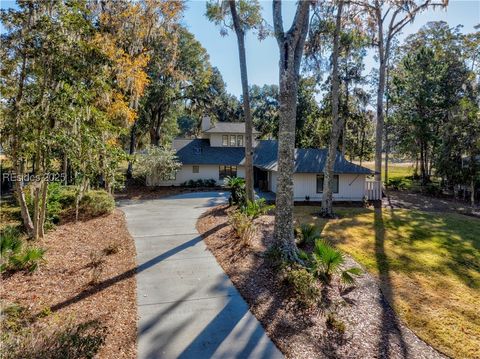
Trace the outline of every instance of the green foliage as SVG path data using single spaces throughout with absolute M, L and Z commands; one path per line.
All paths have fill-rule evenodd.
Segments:
M 443 192 L 443 191 L 440 184 L 439 183 L 431 182 L 427 184 L 422 188 L 422 189 L 425 194 L 432 196 L 440 196 Z
M 74 186 L 64 186 L 57 182 L 52 182 L 48 184 L 46 207 L 45 227 L 48 229 L 59 223 L 63 212 L 73 207 L 74 207 L 77 190 Z M 33 213 L 34 200 L 28 187 L 25 193 L 27 203 L 30 213 Z
M 236 0 L 235 4 L 241 27 L 244 32 L 250 29 L 256 29 L 259 39 L 264 39 L 268 34 L 268 30 L 262 17 L 261 13 L 262 9 L 259 0 Z M 216 25 L 220 26 L 220 33 L 224 36 L 228 34 L 228 29 L 232 29 L 234 28 L 229 1 L 223 1 L 209 0 L 206 5 L 206 17 Z
M 472 66 L 477 56 L 471 52 L 471 36 L 462 34 L 459 27 L 451 28 L 446 22 L 429 22 L 415 34 L 409 36 L 402 47 L 395 65 L 391 72 L 392 83 L 389 90 L 390 107 L 392 114 L 388 123 L 391 145 L 397 153 L 408 155 L 419 160 L 419 165 L 421 184 L 425 186 L 429 184 L 431 175 L 435 174 L 444 178 L 444 183 L 451 188 L 457 184 L 464 184 L 478 173 L 478 168 L 472 173 L 462 167 L 462 157 L 480 154 L 480 124 L 478 100 L 479 92 L 474 84 L 476 76 Z M 427 190 L 435 192 L 434 187 Z M 436 171 L 431 170 L 432 165 Z
M 330 245 L 324 240 L 315 240 L 315 245 L 313 253 L 313 263 L 314 273 L 321 279 L 327 283 L 331 282 L 331 277 L 333 273 L 340 270 L 340 266 L 344 263 L 344 259 L 342 253 L 334 248 Z
M 266 204 L 266 200 L 263 198 L 261 198 L 256 200 L 252 201 L 247 200 L 247 201 L 245 205 L 246 206 L 240 207 L 240 211 L 252 219 L 252 220 L 257 218 L 262 215 L 266 214 L 275 208 L 275 206 L 273 205 L 268 205 Z
M 409 183 L 407 179 L 403 178 L 390 178 L 386 184 L 387 187 L 396 190 L 403 190 L 407 188 Z
M 172 179 L 176 172 L 181 166 L 177 159 L 176 154 L 174 150 L 157 146 L 148 146 L 144 154 L 137 155 L 137 161 L 135 169 L 136 174 L 145 177 L 153 177 L 157 181 L 163 181 Z
M 238 210 L 234 210 L 229 215 L 229 222 L 232 226 L 244 246 L 248 246 L 257 234 L 257 229 L 254 223 L 252 218 Z
M 9 226 L 5 228 L 0 232 L 0 253 L 2 258 L 7 257 L 12 253 L 14 254 L 19 252 L 22 246 L 22 242 L 20 238 L 20 231 L 15 227 Z
M 199 179 L 197 180 L 190 180 L 182 183 L 181 186 L 186 187 L 196 188 L 197 187 L 215 187 L 216 185 L 216 180 L 214 179 Z
M 45 250 L 41 248 L 26 248 L 21 252 L 10 256 L 7 261 L 7 264 L 4 270 L 9 271 L 18 271 L 25 270 L 29 272 L 35 271 L 38 267 L 39 263 L 43 261 Z
M 287 268 L 285 275 L 285 280 L 292 288 L 295 294 L 297 300 L 302 306 L 307 307 L 311 307 L 317 303 L 320 296 L 320 292 L 315 277 L 308 271 L 304 268 Z
M 326 322 L 327 328 L 332 329 L 336 331 L 340 334 L 344 334 L 346 329 L 345 323 L 336 317 L 334 313 L 329 313 L 327 316 Z
M 252 85 L 249 90 L 251 111 L 253 123 L 256 129 L 261 133 L 261 137 L 266 139 L 278 137 L 279 105 L 279 90 L 278 85 L 264 85 L 261 87 L 257 85 Z
M 40 248 L 32 247 L 24 248 L 22 239 L 20 237 L 20 232 L 15 228 L 11 227 L 7 227 L 0 232 L 0 246 L 1 250 L 0 269 L 0 273 L 9 272 L 24 271 L 33 272 L 38 268 L 39 263 L 43 261 L 45 250 Z
M 297 245 L 307 244 L 314 243 L 315 240 L 319 239 L 321 235 L 320 231 L 318 227 L 314 225 L 306 223 L 304 223 L 295 228 L 296 236 L 296 241 Z
M 238 205 L 240 208 L 246 204 L 246 198 L 245 179 L 237 177 L 231 177 L 229 176 L 225 178 L 225 186 L 230 190 L 231 194 L 229 198 L 229 205 Z
M 83 196 L 80 202 L 80 208 L 83 213 L 89 216 L 95 217 L 99 216 L 113 212 L 115 206 L 115 202 L 113 196 L 107 192 L 103 190 L 90 190 Z
M 361 270 L 356 267 L 344 269 L 345 260 L 342 252 L 329 244 L 324 240 L 318 238 L 315 242 L 313 253 L 309 254 L 303 251 L 299 251 L 299 258 L 303 260 L 313 275 L 323 281 L 324 283 L 329 284 L 335 274 L 340 275 L 340 280 L 347 285 L 353 285 L 355 282 L 355 276 L 361 275 Z
M 361 269 L 357 267 L 352 267 L 341 272 L 341 282 L 346 285 L 354 285 L 356 280 L 355 279 L 356 276 L 360 276 L 362 273 Z

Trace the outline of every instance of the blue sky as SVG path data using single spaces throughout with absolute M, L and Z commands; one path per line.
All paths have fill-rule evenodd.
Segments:
M 241 95 L 241 85 L 237 45 L 235 35 L 231 33 L 223 38 L 220 34 L 218 27 L 208 21 L 204 15 L 205 11 L 205 1 L 188 1 L 185 15 L 183 22 L 208 51 L 212 65 L 218 67 L 227 85 L 227 90 L 237 96 Z M 251 33 L 246 40 L 247 63 L 249 83 L 258 85 L 278 83 L 278 48 L 274 38 L 268 38 L 261 42 Z M 480 0 L 451 0 L 447 10 L 429 10 L 419 15 L 413 24 L 408 24 L 399 38 L 401 39 L 410 34 L 415 32 L 429 21 L 441 20 L 445 21 L 451 26 L 464 25 L 463 32 L 474 32 L 474 26 L 480 23 Z M 285 29 L 290 26 L 295 10 L 295 1 L 284 1 L 283 9 Z M 264 19 L 272 25 L 272 16 L 271 1 L 262 1 Z M 366 66 L 367 70 L 376 65 L 371 53 L 366 60 Z
M 208 51 L 212 65 L 218 67 L 227 85 L 227 90 L 238 97 L 241 93 L 241 86 L 237 44 L 235 35 L 231 33 L 223 38 L 219 33 L 219 29 L 204 16 L 206 2 L 198 0 L 189 0 L 183 22 Z M 271 37 L 260 42 L 253 34 L 248 34 L 246 40 L 246 46 L 249 83 L 258 85 L 278 83 L 278 48 L 275 40 Z M 480 0 L 451 0 L 447 10 L 429 10 L 417 16 L 415 22 L 406 26 L 400 39 L 415 32 L 429 21 L 441 20 L 445 21 L 451 26 L 462 24 L 464 32 L 474 32 L 474 26 L 480 23 Z M 284 27 L 288 29 L 293 18 L 296 4 L 294 0 L 285 0 L 283 4 Z M 263 18 L 272 25 L 272 14 L 271 1 L 261 1 L 263 8 Z M 368 72 L 375 64 L 371 50 L 366 60 L 366 67 Z M 14 7 L 15 1 L 9 0 L 0 0 L 0 8 Z

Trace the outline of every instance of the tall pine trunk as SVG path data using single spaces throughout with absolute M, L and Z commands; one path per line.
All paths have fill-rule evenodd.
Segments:
M 15 170 L 15 174 L 17 177 L 15 181 L 15 187 L 16 197 L 20 207 L 23 224 L 27 233 L 31 238 L 34 234 L 34 227 L 32 219 L 30 215 L 23 189 L 24 165 L 23 167 L 20 151 L 21 146 L 20 141 L 21 134 L 19 130 L 20 128 L 20 106 L 23 99 L 23 94 L 25 83 L 27 76 L 27 46 L 25 43 L 22 55 L 22 63 L 19 74 L 18 87 L 17 93 L 13 107 L 14 109 L 13 114 L 15 118 L 15 130 L 13 135 L 12 148 L 12 160 Z M 29 9 L 28 24 L 27 28 L 30 28 L 33 15 L 33 3 L 28 4 Z M 26 38 L 26 33 L 28 30 L 24 29 L 22 34 L 24 39 Z
M 132 126 L 130 133 L 129 155 L 132 156 L 135 154 L 136 144 L 136 129 L 137 121 L 135 121 Z M 131 179 L 133 176 L 133 161 L 131 157 L 128 162 L 128 166 L 126 174 L 127 179 Z
M 293 188 L 295 141 L 295 130 L 297 97 L 300 65 L 308 28 L 310 3 L 306 1 L 298 2 L 295 16 L 291 28 L 285 33 L 283 29 L 283 23 L 280 0 L 273 0 L 274 30 L 280 53 L 279 68 L 279 103 L 278 164 L 278 174 L 276 200 L 276 212 L 274 233 L 277 245 L 281 249 L 284 259 L 298 261 L 297 250 L 294 237 L 293 216 L 294 193 Z
M 237 12 L 235 0 L 230 0 L 229 3 L 232 17 L 236 34 L 239 54 L 242 89 L 245 126 L 246 131 L 245 136 L 245 174 L 246 196 L 249 201 L 254 201 L 253 149 L 253 126 L 250 105 L 248 81 L 246 60 L 245 41 L 245 33 L 243 29 Z
M 337 155 L 337 152 L 339 137 L 343 127 L 343 117 L 339 116 L 339 87 L 340 83 L 338 66 L 340 34 L 341 28 L 341 21 L 343 6 L 343 1 L 339 0 L 336 18 L 336 24 L 334 34 L 332 60 L 332 127 L 326 163 L 324 169 L 324 177 L 322 203 L 322 208 L 321 212 L 324 217 L 333 217 L 333 210 L 332 206 L 333 202 L 333 192 L 334 166 Z

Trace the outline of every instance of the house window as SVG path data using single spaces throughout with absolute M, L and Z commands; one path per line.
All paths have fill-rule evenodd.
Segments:
M 237 147 L 243 147 L 243 136 L 241 135 L 237 135 Z
M 236 137 L 235 135 L 231 135 L 230 138 L 230 146 L 234 147 L 235 145 L 236 147 Z
M 221 180 L 228 176 L 232 177 L 236 177 L 237 175 L 237 166 L 219 166 L 219 179 Z
M 224 146 L 228 146 L 228 135 L 223 135 L 222 138 L 222 145 Z
M 316 178 L 316 192 L 319 193 L 323 193 L 324 179 L 324 175 L 322 174 L 318 174 Z M 333 182 L 333 193 L 339 193 L 339 177 L 338 175 L 334 175 Z
M 194 165 L 192 171 L 194 173 L 199 173 L 199 167 L 198 165 Z

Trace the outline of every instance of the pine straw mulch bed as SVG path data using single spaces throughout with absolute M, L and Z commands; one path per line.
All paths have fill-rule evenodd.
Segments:
M 134 242 L 127 229 L 124 214 L 116 209 L 112 214 L 75 223 L 67 223 L 60 225 L 46 235 L 45 239 L 34 244 L 46 249 L 45 262 L 33 274 L 17 273 L 2 277 L 2 287 L 1 300 L 3 309 L 14 304 L 26 308 L 30 314 L 26 324 L 33 328 L 44 328 L 48 332 L 62 330 L 64 323 L 73 323 L 77 325 L 94 321 L 102 330 L 95 330 L 95 335 L 102 335 L 102 338 L 91 338 L 92 342 L 98 340 L 102 343 L 94 358 L 136 358 L 136 333 L 137 311 L 136 307 L 135 254 Z M 97 261 L 97 269 L 92 268 L 92 259 Z
M 297 303 L 291 291 L 264 255 L 273 242 L 273 216 L 263 216 L 256 220 L 259 233 L 249 248 L 242 247 L 237 239 L 231 226 L 220 226 L 228 220 L 227 214 L 231 210 L 226 204 L 207 211 L 198 221 L 197 228 L 204 237 L 205 243 L 246 301 L 252 312 L 262 324 L 270 337 L 287 358 L 443 358 L 443 356 L 418 338 L 413 332 L 400 323 L 381 293 L 376 280 L 370 275 L 365 273 L 358 279 L 356 287 L 340 292 L 337 282 L 328 287 L 323 287 L 321 305 L 312 309 L 302 309 Z M 345 324 L 345 331 L 338 330 L 336 325 L 327 325 L 326 320 L 330 312 L 337 322 Z M 350 258 L 347 258 L 347 266 L 360 266 Z

